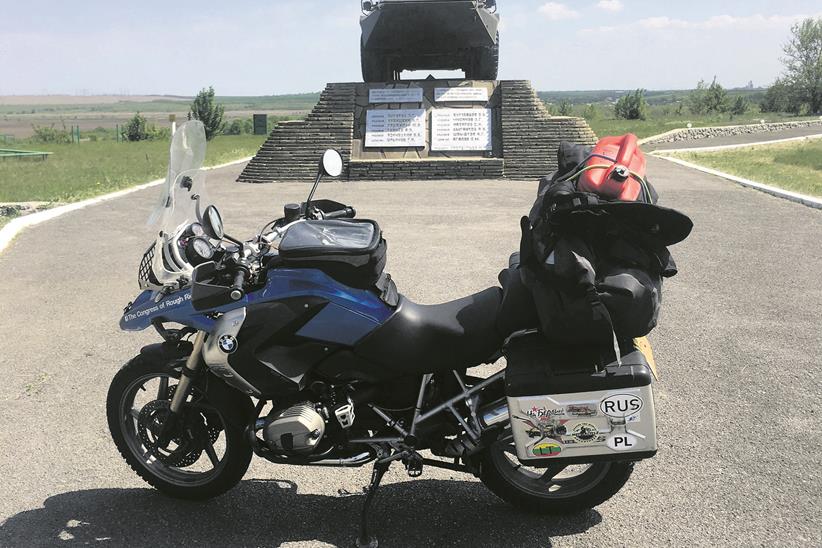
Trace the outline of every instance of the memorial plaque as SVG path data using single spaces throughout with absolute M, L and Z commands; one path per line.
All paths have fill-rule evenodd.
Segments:
M 487 151 L 492 150 L 493 146 L 492 134 L 493 114 L 491 109 L 455 109 L 443 108 L 432 111 L 432 132 L 431 151 Z
M 384 103 L 419 103 L 423 101 L 423 92 L 422 88 L 416 87 L 410 88 L 371 89 L 369 91 L 369 102 L 373 104 Z
M 400 110 L 368 110 L 366 120 L 366 128 L 365 147 L 385 148 L 392 147 L 424 147 L 426 134 L 425 109 L 402 109 Z
M 489 99 L 489 93 L 487 88 L 481 87 L 455 87 L 451 88 L 435 88 L 435 102 L 487 102 Z

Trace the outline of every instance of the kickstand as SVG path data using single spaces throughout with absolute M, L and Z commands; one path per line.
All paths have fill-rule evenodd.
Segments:
M 391 462 L 378 462 L 375 463 L 370 484 L 367 490 L 365 499 L 361 515 L 360 532 L 355 544 L 356 548 L 378 548 L 378 538 L 369 536 L 368 531 L 368 511 L 372 501 L 379 487 L 385 472 L 389 469 Z

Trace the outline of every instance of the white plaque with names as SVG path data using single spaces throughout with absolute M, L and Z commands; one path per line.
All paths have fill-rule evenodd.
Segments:
M 492 109 L 460 109 L 443 108 L 432 111 L 432 135 L 431 150 L 438 151 L 488 151 L 493 149 L 492 133 L 493 117 Z
M 386 103 L 419 103 L 423 101 L 423 89 L 418 87 L 412 87 L 410 88 L 396 88 L 374 89 L 369 89 L 369 102 L 373 104 Z
M 368 110 L 366 120 L 366 128 L 365 147 L 385 148 L 390 147 L 424 147 L 426 138 L 425 109 L 403 109 L 399 110 Z
M 488 89 L 483 87 L 454 87 L 450 88 L 435 88 L 435 102 L 487 102 L 489 99 Z

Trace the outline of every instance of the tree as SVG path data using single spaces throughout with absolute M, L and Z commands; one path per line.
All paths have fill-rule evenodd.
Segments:
M 615 106 L 615 114 L 617 118 L 633 120 L 639 119 L 644 121 L 647 116 L 647 102 L 644 97 L 645 89 L 637 89 L 635 92 L 625 95 L 618 100 Z
M 792 27 L 792 38 L 783 46 L 785 69 L 785 80 L 801 102 L 807 104 L 809 111 L 813 113 L 822 113 L 822 18 L 808 18 Z
M 124 125 L 123 134 L 128 141 L 139 141 L 151 139 L 151 133 L 148 127 L 146 118 L 138 112 Z
M 733 115 L 743 115 L 748 111 L 749 105 L 748 101 L 740 94 L 736 99 L 733 104 L 730 108 L 730 113 Z
M 223 119 L 224 107 L 214 102 L 215 93 L 212 85 L 207 89 L 203 88 L 197 95 L 191 105 L 189 115 L 189 119 L 195 119 L 201 121 L 204 126 L 207 140 L 211 140 L 215 136 L 223 132 L 224 124 Z
M 768 88 L 760 105 L 760 109 L 764 112 L 787 112 L 797 114 L 802 111 L 802 103 L 797 96 L 793 87 L 784 79 L 778 79 Z
M 717 81 L 716 76 L 710 85 L 706 85 L 704 80 L 699 81 L 695 90 L 690 93 L 687 99 L 689 111 L 695 115 L 720 113 L 728 111 L 728 104 L 727 91 Z
M 706 93 L 706 112 L 711 113 L 722 113 L 728 111 L 728 101 L 727 92 L 722 85 L 718 83 L 715 75 L 713 80 Z
M 570 116 L 572 113 L 572 106 L 570 102 L 564 99 L 559 105 L 558 110 L 558 114 L 561 116 Z

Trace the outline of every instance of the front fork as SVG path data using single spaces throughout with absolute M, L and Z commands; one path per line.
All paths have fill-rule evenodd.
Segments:
M 205 339 L 208 334 L 204 331 L 198 331 L 195 336 L 193 342 L 193 348 L 191 353 L 188 357 L 182 371 L 181 377 L 171 400 L 169 416 L 162 426 L 158 441 L 159 446 L 166 447 L 173 437 L 182 408 L 188 397 L 191 387 L 193 378 L 200 369 L 202 360 L 202 351 Z

